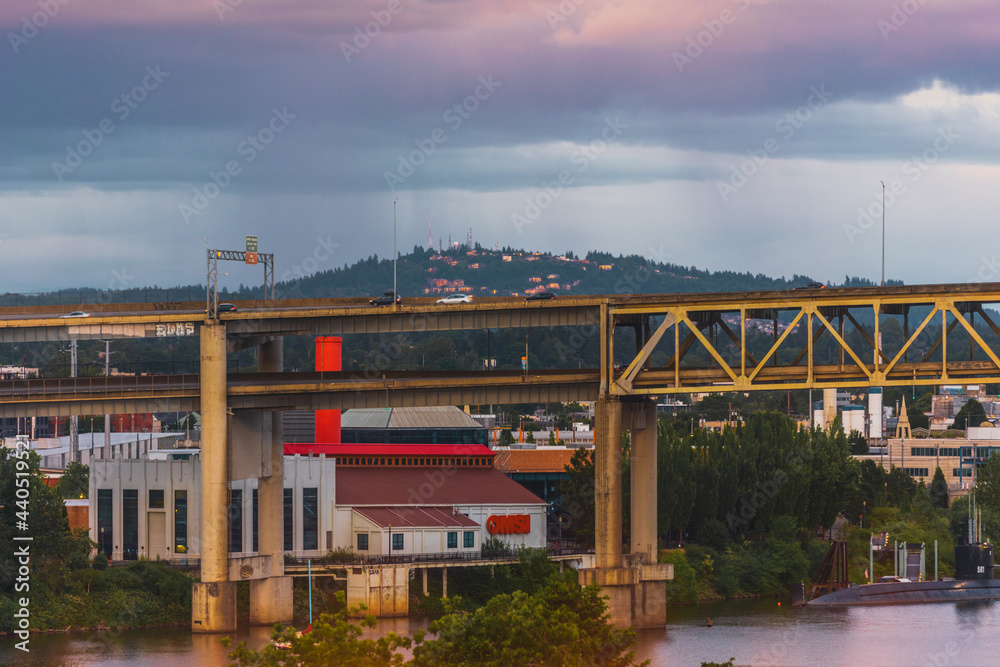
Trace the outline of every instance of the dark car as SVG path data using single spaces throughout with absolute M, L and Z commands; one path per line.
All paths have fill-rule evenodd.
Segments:
M 826 286 L 822 283 L 813 281 L 815 282 L 810 282 L 800 286 L 794 287 L 793 290 L 806 289 L 824 289 Z
M 543 292 L 538 292 L 527 297 L 526 296 L 526 301 L 533 301 L 548 300 L 555 299 L 556 295 L 552 292 L 542 291 Z
M 233 312 L 237 310 L 236 304 L 228 303 L 219 303 L 217 309 L 218 312 Z
M 395 302 L 397 304 L 401 303 L 401 298 L 395 294 L 392 290 L 384 292 L 382 296 L 370 300 L 370 305 L 378 306 L 391 305 Z

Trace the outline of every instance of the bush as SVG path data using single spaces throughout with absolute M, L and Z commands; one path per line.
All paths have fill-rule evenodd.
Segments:
M 94 558 L 92 563 L 92 567 L 96 570 L 104 570 L 108 568 L 109 560 L 106 555 L 102 552 L 98 552 Z

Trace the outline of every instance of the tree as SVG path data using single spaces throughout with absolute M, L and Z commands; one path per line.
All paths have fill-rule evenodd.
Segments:
M 244 640 L 227 656 L 241 666 L 307 665 L 311 666 L 334 665 L 349 667 L 401 667 L 406 664 L 404 655 L 397 649 L 408 649 L 412 644 L 412 640 L 392 632 L 378 639 L 362 639 L 363 632 L 377 627 L 377 619 L 371 615 L 365 616 L 361 622 L 356 624 L 348 620 L 349 613 L 358 613 L 365 608 L 359 607 L 350 610 L 344 609 L 332 615 L 324 614 L 313 625 L 313 631 L 301 635 L 291 627 L 287 628 L 277 625 L 272 633 L 272 641 L 290 646 L 287 650 L 279 650 L 272 644 L 266 646 L 260 651 L 254 651 L 248 648 Z M 336 592 L 337 600 L 343 605 L 344 592 Z M 231 639 L 223 638 L 223 645 L 228 647 Z
M 514 442 L 512 434 L 510 428 L 502 428 L 498 440 L 498 446 L 503 447 L 510 447 Z
M 440 665 L 483 665 L 493 667 L 505 667 L 509 665 L 548 665 L 626 667 L 634 664 L 635 630 L 617 629 L 610 624 L 605 602 L 597 585 L 580 587 L 574 573 L 567 576 L 552 576 L 545 587 L 533 596 L 521 591 L 495 597 L 474 612 L 466 614 L 449 614 L 433 622 L 427 632 L 436 638 L 425 641 L 423 633 L 415 637 L 414 659 L 411 664 L 415 667 L 436 667 Z
M 525 437 L 525 443 L 535 444 L 536 442 L 533 430 L 527 429 Z
M 937 467 L 934 474 L 929 490 L 931 501 L 934 507 L 942 509 L 948 509 L 949 493 L 948 486 L 941 468 Z
M 72 461 L 67 467 L 62 476 L 58 481 L 55 488 L 62 498 L 66 499 L 89 498 L 89 467 Z
M 594 450 L 579 448 L 573 455 L 569 464 L 565 468 L 568 478 L 561 483 L 562 510 L 568 517 L 568 522 L 564 524 L 564 529 L 572 532 L 580 542 L 589 544 L 593 542 L 595 526 L 595 473 Z
M 964 430 L 969 426 L 978 426 L 987 419 L 985 411 L 981 403 L 974 399 L 970 399 L 961 408 L 955 418 L 954 423 L 952 428 Z

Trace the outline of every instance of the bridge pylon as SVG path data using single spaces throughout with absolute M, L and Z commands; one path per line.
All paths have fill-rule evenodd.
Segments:
M 655 402 L 648 399 L 623 398 L 604 394 L 598 400 L 596 408 L 595 455 L 595 563 L 596 567 L 579 570 L 581 585 L 598 584 L 607 597 L 612 622 L 617 625 L 644 628 L 664 627 L 666 623 L 666 581 L 673 578 L 672 564 L 658 564 L 656 447 L 657 419 Z M 630 429 L 632 447 L 630 472 L 631 478 L 631 552 L 623 555 L 622 528 L 622 428 Z

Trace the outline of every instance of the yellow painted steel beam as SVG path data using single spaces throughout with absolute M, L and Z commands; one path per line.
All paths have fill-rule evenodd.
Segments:
M 829 330 L 842 349 L 848 353 L 859 369 L 863 371 L 870 381 L 872 374 L 867 369 L 865 365 L 854 351 L 846 342 L 828 320 L 817 310 L 816 315 L 827 330 Z
M 677 323 L 677 317 L 672 313 L 667 313 L 663 321 L 619 378 L 615 384 L 627 393 L 630 393 L 632 382 L 635 376 L 648 359 L 666 331 Z
M 781 335 L 773 344 L 767 353 L 756 366 L 748 378 L 751 383 L 755 377 L 759 374 L 768 360 L 775 354 L 781 345 L 794 329 L 797 324 L 802 318 L 805 313 L 805 310 L 800 310 L 796 315 L 792 321 Z
M 733 371 L 724 359 L 718 352 L 712 344 L 701 332 L 697 326 L 684 314 L 681 316 L 680 321 L 686 323 L 690 329 L 711 355 L 727 373 L 734 382 L 737 377 Z
M 965 320 L 964 316 L 957 311 L 953 304 L 950 310 L 956 319 L 960 322 L 970 335 L 970 339 L 979 345 L 998 369 L 1000 371 L 1000 360 L 975 330 L 973 326 Z

